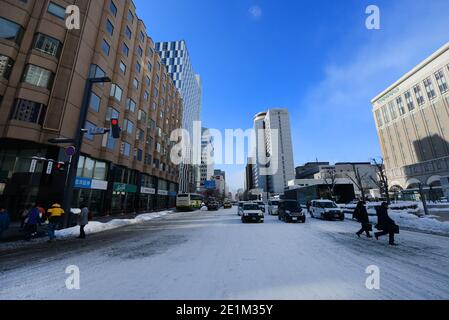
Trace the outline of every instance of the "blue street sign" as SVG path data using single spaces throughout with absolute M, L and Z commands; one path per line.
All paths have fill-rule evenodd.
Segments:
M 75 182 L 74 188 L 86 189 L 90 189 L 92 184 L 92 179 L 84 178 L 80 177 L 76 177 Z
M 216 182 L 213 180 L 206 180 L 204 183 L 204 185 L 205 189 L 209 189 L 211 190 L 216 189 Z

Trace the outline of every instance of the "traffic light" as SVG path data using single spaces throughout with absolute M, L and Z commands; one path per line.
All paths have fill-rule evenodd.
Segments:
M 119 126 L 119 120 L 116 118 L 112 118 L 111 121 L 111 127 L 112 137 L 115 139 L 119 139 L 120 137 L 121 132 L 121 128 Z
M 59 173 L 65 173 L 66 169 L 66 163 L 62 162 L 57 162 L 56 165 L 56 171 Z

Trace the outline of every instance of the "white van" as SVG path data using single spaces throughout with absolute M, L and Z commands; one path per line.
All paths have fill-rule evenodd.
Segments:
M 311 200 L 310 214 L 312 218 L 319 218 L 329 220 L 337 219 L 343 221 L 345 217 L 344 212 L 334 201 L 328 200 Z
M 269 215 L 278 215 L 278 210 L 279 200 L 275 199 L 268 201 L 268 211 Z

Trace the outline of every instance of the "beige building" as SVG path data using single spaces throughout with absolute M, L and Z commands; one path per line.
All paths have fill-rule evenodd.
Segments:
M 129 0 L 90 0 L 85 1 L 63 0 L 0 0 L 0 199 L 14 216 L 20 207 L 32 201 L 38 201 L 46 205 L 54 200 L 61 201 L 61 192 L 64 188 L 64 175 L 48 171 L 48 159 L 65 162 L 64 146 L 50 145 L 47 140 L 57 137 L 74 138 L 87 77 L 110 77 L 113 83 L 94 84 L 85 128 L 109 127 L 111 117 L 118 117 L 123 134 L 119 140 L 106 136 L 85 134 L 74 199 L 74 206 L 87 201 L 95 213 L 148 211 L 174 206 L 174 197 L 178 188 L 178 168 L 169 159 L 171 144 L 169 138 L 171 131 L 181 126 L 183 100 L 154 49 L 154 42 L 147 34 L 145 24 L 137 17 L 135 5 Z M 79 6 L 81 13 L 81 30 L 67 30 L 66 25 L 66 7 L 73 4 Z M 41 157 L 33 168 L 32 157 Z
M 390 188 L 398 190 L 403 189 L 416 190 L 420 183 L 427 189 L 440 190 L 441 186 L 441 178 L 449 175 L 449 51 L 449 42 L 440 49 L 426 59 L 372 100 L 373 111 L 382 153 L 384 158 L 389 181 Z

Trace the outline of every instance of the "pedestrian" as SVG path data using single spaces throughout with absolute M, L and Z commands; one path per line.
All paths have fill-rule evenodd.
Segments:
M 30 209 L 26 218 L 24 222 L 25 224 L 25 239 L 26 241 L 30 241 L 32 237 L 37 235 L 37 228 L 39 223 L 40 225 L 40 218 L 38 206 L 34 204 L 34 206 Z
M 310 199 L 309 202 L 308 200 L 306 204 L 307 212 L 310 213 L 311 203 Z
M 394 220 L 391 219 L 388 215 L 388 204 L 384 201 L 377 210 L 378 223 L 375 228 L 382 231 L 376 232 L 375 235 L 376 241 L 381 236 L 389 234 L 389 244 L 393 246 L 397 245 L 395 242 L 394 235 L 399 233 L 399 228 L 396 224 Z
M 49 222 L 48 227 L 48 234 L 49 238 L 48 242 L 52 242 L 56 239 L 55 232 L 61 221 L 62 215 L 65 213 L 60 204 L 56 203 L 55 203 L 50 207 L 52 208 L 48 209 L 47 214 Z
M 28 214 L 32 207 L 31 205 L 27 205 L 22 211 L 21 216 L 21 223 L 20 228 L 23 229 L 24 229 L 25 223 L 25 221 L 28 216 Z
M 361 229 L 356 233 L 359 238 L 362 233 L 365 232 L 368 238 L 372 238 L 370 231 L 372 231 L 372 226 L 370 223 L 367 210 L 365 206 L 365 202 L 363 201 L 359 201 L 354 212 L 354 215 L 357 220 L 357 221 L 361 223 Z
M 4 206 L 0 206 L 0 241 L 2 238 L 2 233 L 9 229 L 10 219 L 9 214 Z
M 88 204 L 83 204 L 79 207 L 81 207 L 81 211 L 78 216 L 77 222 L 80 227 L 80 234 L 78 238 L 81 239 L 85 239 L 86 237 L 84 229 L 87 224 L 88 224 L 89 218 L 89 209 L 87 205 Z

